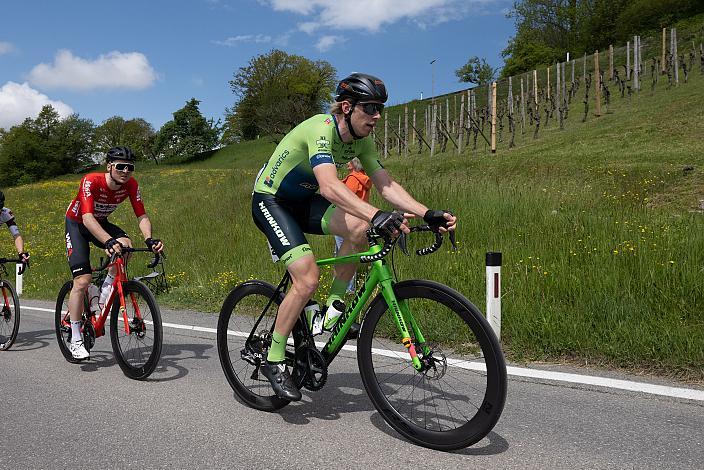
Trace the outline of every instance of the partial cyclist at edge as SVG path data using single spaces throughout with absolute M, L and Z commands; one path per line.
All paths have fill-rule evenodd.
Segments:
M 443 232 L 456 229 L 456 217 L 446 211 L 432 210 L 414 199 L 389 173 L 381 164 L 371 134 L 381 115 L 388 97 L 383 81 L 371 75 L 354 72 L 337 85 L 335 100 L 328 114 L 318 114 L 302 122 L 285 136 L 257 176 L 252 199 L 252 213 L 255 224 L 266 235 L 274 255 L 284 263 L 291 277 L 291 287 L 279 306 L 270 349 L 260 369 L 270 382 L 276 395 L 291 401 L 301 400 L 301 395 L 285 366 L 285 349 L 287 340 L 301 312 L 318 288 L 320 272 L 304 233 L 337 235 L 344 239 L 337 256 L 343 256 L 363 250 L 367 243 L 366 232 L 371 225 L 378 233 L 390 237 L 409 232 L 404 213 L 422 217 L 432 228 Z M 343 166 L 357 156 L 383 199 L 397 210 L 393 211 L 382 210 L 358 198 L 337 176 L 336 165 Z M 348 283 L 356 271 L 356 263 L 336 265 L 333 280 L 326 303 L 325 329 L 331 329 L 341 312 L 329 306 L 343 298 Z
M 77 195 L 68 207 L 65 220 L 66 253 L 73 278 L 73 284 L 69 299 L 69 307 L 72 333 L 69 348 L 74 359 L 79 360 L 89 359 L 89 353 L 84 346 L 80 329 L 84 297 L 91 281 L 90 249 L 89 242 L 106 251 L 108 256 L 121 253 L 123 247 L 132 248 L 132 241 L 124 230 L 108 221 L 108 216 L 115 211 L 121 202 L 129 198 L 141 232 L 149 249 L 156 253 L 163 251 L 163 244 L 160 240 L 152 238 L 152 224 L 146 213 L 137 181 L 132 176 L 135 169 L 135 155 L 129 147 L 113 147 L 106 154 L 106 172 L 89 173 L 82 178 Z M 109 270 L 101 289 L 99 304 L 104 304 L 108 297 L 115 273 L 114 267 Z
M 20 275 L 25 270 L 29 263 L 30 254 L 25 249 L 24 241 L 16 222 L 14 214 L 11 209 L 5 207 L 5 194 L 0 190 L 0 224 L 6 224 L 10 233 L 14 240 L 15 247 L 22 262 L 22 266 L 20 271 Z

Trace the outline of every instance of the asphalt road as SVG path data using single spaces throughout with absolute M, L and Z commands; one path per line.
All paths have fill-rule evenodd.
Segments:
M 108 336 L 98 339 L 89 362 L 78 365 L 66 363 L 57 347 L 52 313 L 23 308 L 19 339 L 10 351 L 0 353 L 0 468 L 327 468 L 381 468 L 622 469 L 700 469 L 704 467 L 704 402 L 595 386 L 510 376 L 507 404 L 499 422 L 489 436 L 474 446 L 451 454 L 414 446 L 388 427 L 373 407 L 362 386 L 354 353 L 343 350 L 332 365 L 327 385 L 319 393 L 304 392 L 304 400 L 274 413 L 258 412 L 239 403 L 221 371 L 213 333 L 165 327 L 164 345 L 159 367 L 147 381 L 133 381 L 124 376 L 113 358 Z M 216 328 L 217 316 L 190 312 L 163 311 L 163 322 Z M 644 378 L 633 378 L 605 371 L 552 369 L 644 382 Z M 24 307 L 53 308 L 52 303 L 22 300 Z M 681 386 L 657 380 L 662 385 Z

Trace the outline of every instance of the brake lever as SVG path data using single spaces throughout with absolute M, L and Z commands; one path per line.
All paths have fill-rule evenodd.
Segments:
M 459 250 L 458 249 L 456 242 L 456 234 L 454 230 L 453 231 L 449 231 L 449 238 L 452 246 L 452 250 L 455 251 Z
M 397 242 L 402 251 L 406 256 L 410 257 L 410 254 L 407 247 L 407 235 L 404 233 L 402 231 L 398 238 L 398 242 Z

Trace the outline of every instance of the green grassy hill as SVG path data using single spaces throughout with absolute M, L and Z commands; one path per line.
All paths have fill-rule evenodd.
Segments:
M 400 278 L 432 278 L 457 288 L 484 310 L 484 254 L 488 251 L 504 252 L 502 341 L 511 360 L 564 360 L 649 370 L 691 380 L 704 381 L 704 215 L 699 207 L 704 197 L 704 77 L 697 71 L 687 84 L 671 90 L 646 91 L 615 103 L 611 113 L 583 124 L 573 118 L 563 132 L 554 124 L 543 131 L 539 139 L 521 138 L 516 148 L 493 155 L 483 150 L 456 154 L 393 156 L 383 163 L 411 193 L 431 207 L 452 209 L 459 217 L 458 236 L 461 248 L 457 253 L 446 250 L 425 258 L 395 256 Z M 168 255 L 167 270 L 172 291 L 158 298 L 162 304 L 215 312 L 232 286 L 247 279 L 262 278 L 275 283 L 283 269 L 271 263 L 264 237 L 256 229 L 250 216 L 250 196 L 256 172 L 273 151 L 274 142 L 259 140 L 222 149 L 208 160 L 183 166 L 142 165 L 136 173 L 157 237 L 164 238 Z M 70 273 L 64 256 L 64 210 L 77 191 L 80 175 L 8 189 L 6 202 L 15 212 L 34 262 L 24 281 L 26 298 L 53 299 Z M 128 203 L 116 212 L 114 219 L 138 240 L 138 229 Z M 332 254 L 332 239 L 312 236 L 314 250 L 321 256 Z M 7 253 L 13 248 L 6 230 L 0 237 Z M 324 271 L 323 286 L 330 283 L 330 272 Z

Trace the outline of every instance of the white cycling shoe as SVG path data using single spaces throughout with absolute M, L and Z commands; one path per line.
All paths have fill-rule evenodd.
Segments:
M 87 359 L 91 356 L 85 347 L 82 340 L 77 342 L 69 342 L 69 349 L 74 359 L 78 360 L 82 360 Z

